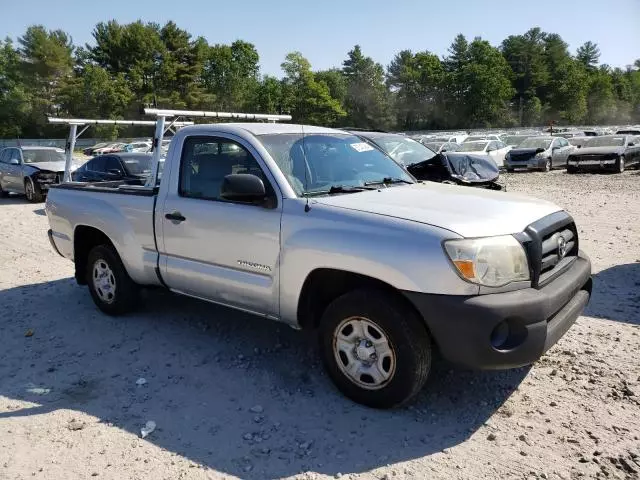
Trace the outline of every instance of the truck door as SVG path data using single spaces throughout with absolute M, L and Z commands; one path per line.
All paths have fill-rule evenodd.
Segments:
M 279 311 L 278 292 L 278 272 L 282 202 L 279 191 L 253 148 L 238 138 L 222 136 L 187 136 L 184 141 L 179 165 L 172 164 L 170 186 L 164 199 L 159 199 L 158 210 L 161 215 L 163 243 L 159 242 L 161 271 L 166 284 L 173 290 L 268 316 L 277 316 Z M 263 181 L 267 194 L 274 201 L 268 206 L 226 201 L 221 198 L 221 188 L 225 175 L 247 173 L 256 175 Z

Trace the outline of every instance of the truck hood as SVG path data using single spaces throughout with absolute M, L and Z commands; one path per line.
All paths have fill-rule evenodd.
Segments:
M 572 153 L 576 155 L 599 154 L 623 154 L 626 148 L 622 146 L 603 146 L 601 147 L 583 147 L 579 149 L 573 151 Z
M 56 161 L 52 162 L 43 162 L 29 163 L 25 163 L 25 166 L 31 167 L 38 170 L 56 172 L 60 172 L 64 171 L 65 165 L 65 161 Z
M 515 194 L 432 183 L 418 183 L 411 185 L 395 186 L 378 190 L 316 198 L 317 202 L 324 205 L 398 218 L 431 225 L 449 230 L 465 237 L 475 237 L 513 234 L 523 231 L 526 226 L 543 217 L 563 209 L 549 202 Z

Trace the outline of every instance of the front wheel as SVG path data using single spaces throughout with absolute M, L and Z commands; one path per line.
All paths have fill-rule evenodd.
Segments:
M 356 290 L 343 295 L 329 305 L 322 316 L 320 327 L 320 344 L 323 360 L 328 373 L 340 391 L 354 401 L 373 408 L 389 408 L 402 405 L 414 398 L 425 384 L 430 370 L 432 349 L 430 337 L 422 320 L 413 309 L 402 300 L 388 293 L 375 290 Z
M 625 158 L 624 156 L 620 156 L 616 162 L 615 167 L 616 174 L 617 173 L 623 173 L 625 170 Z
M 1 181 L 0 183 L 0 198 L 7 198 L 9 196 L 9 192 L 5 191 L 2 187 Z
M 573 174 L 577 173 L 577 168 L 574 166 L 567 165 L 566 170 L 568 174 Z
M 93 248 L 89 254 L 87 264 L 86 277 L 89 290 L 94 302 L 99 309 L 110 315 L 118 315 L 126 313 L 134 308 L 138 297 L 138 287 L 129 276 L 118 254 L 111 245 L 100 245 Z
M 550 172 L 552 168 L 552 163 L 551 159 L 547 159 L 543 168 L 543 171 L 546 172 Z
M 25 186 L 25 194 L 28 201 L 32 203 L 39 203 L 44 200 L 44 196 L 39 186 L 30 178 L 26 178 L 24 188 Z

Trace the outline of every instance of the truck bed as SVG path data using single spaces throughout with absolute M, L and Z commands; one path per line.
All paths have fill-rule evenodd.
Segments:
M 65 257 L 74 260 L 74 233 L 81 229 L 96 229 L 108 237 L 118 252 L 131 278 L 137 283 L 149 285 L 161 284 L 156 273 L 158 257 L 155 239 L 154 210 L 157 189 L 126 185 L 116 182 L 103 182 L 96 184 L 68 183 L 54 187 L 48 193 L 46 207 L 52 232 L 52 237 L 59 252 Z

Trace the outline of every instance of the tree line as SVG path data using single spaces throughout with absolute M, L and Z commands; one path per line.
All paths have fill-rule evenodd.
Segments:
M 456 36 L 444 58 L 427 51 L 400 50 L 386 68 L 365 54 L 358 44 L 345 55 L 340 67 L 317 71 L 299 51 L 287 54 L 282 64 L 283 78 L 260 74 L 258 51 L 253 44 L 240 40 L 229 44 L 209 44 L 203 37 L 194 37 L 171 21 L 163 25 L 141 22 L 121 24 L 113 20 L 95 25 L 92 45 L 76 46 L 66 32 L 32 25 L 15 42 L 9 38 L 0 42 L 0 138 L 31 138 L 60 136 L 60 131 L 45 123 L 47 115 L 92 118 L 141 118 L 140 107 L 151 105 L 164 108 L 275 113 L 291 113 L 295 122 L 332 126 L 404 130 L 485 128 L 544 125 L 551 121 L 566 125 L 577 124 L 640 123 L 640 60 L 624 69 L 599 64 L 599 48 L 592 42 L 585 42 L 573 55 L 560 35 L 533 28 L 523 34 L 509 36 L 497 47 L 478 37 L 469 41 L 463 34 Z M 101 126 L 93 135 L 105 137 L 135 133 L 135 129 Z

